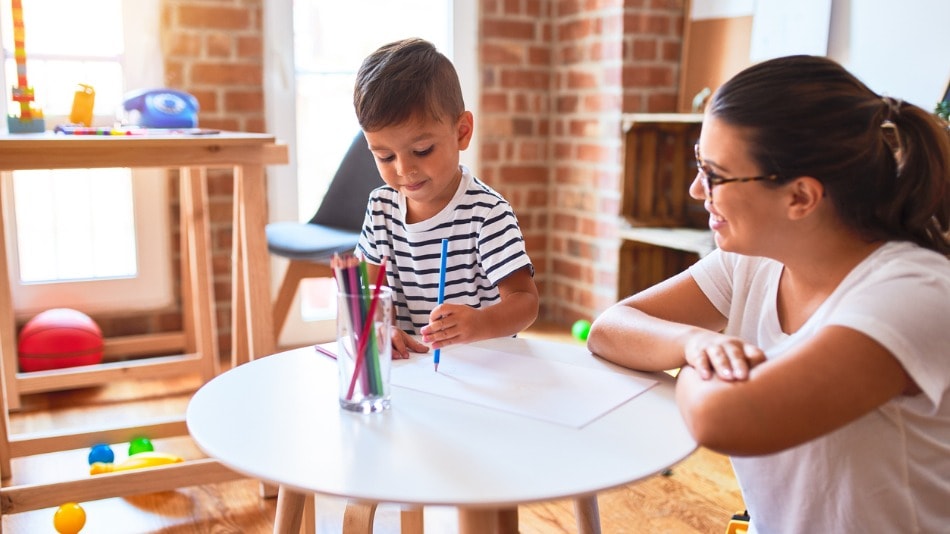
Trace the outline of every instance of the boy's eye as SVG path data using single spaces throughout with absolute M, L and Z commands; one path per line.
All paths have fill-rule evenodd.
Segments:
M 393 161 L 396 157 L 393 155 L 389 155 L 385 156 L 377 155 L 376 158 L 378 161 L 386 163 Z
M 418 156 L 426 156 L 430 154 L 433 150 L 434 149 L 434 145 L 422 150 L 418 150 L 414 151 L 414 154 Z

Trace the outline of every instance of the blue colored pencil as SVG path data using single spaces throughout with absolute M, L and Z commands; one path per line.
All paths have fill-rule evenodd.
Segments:
M 442 239 L 440 269 L 440 274 L 438 292 L 438 304 L 442 304 L 444 300 L 446 270 L 448 243 L 448 239 Z M 434 366 L 435 372 L 437 372 L 440 360 L 440 349 L 436 349 L 434 352 Z

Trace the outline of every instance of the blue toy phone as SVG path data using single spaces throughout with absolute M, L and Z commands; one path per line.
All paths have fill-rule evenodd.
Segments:
M 128 123 L 148 128 L 197 128 L 197 114 L 199 107 L 197 99 L 191 94 L 181 91 L 164 88 L 141 90 L 127 93 L 123 101 L 123 106 L 128 114 Z

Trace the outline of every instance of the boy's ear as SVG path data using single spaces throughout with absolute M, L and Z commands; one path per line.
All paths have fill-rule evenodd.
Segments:
M 470 143 L 473 133 L 473 123 L 474 121 L 472 112 L 468 111 L 464 111 L 459 117 L 457 121 L 456 127 L 459 150 L 466 150 Z
M 825 195 L 824 186 L 820 181 L 812 177 L 806 176 L 796 178 L 791 184 L 791 198 L 789 206 L 789 214 L 794 219 L 799 219 L 803 218 L 814 211 L 819 205 Z

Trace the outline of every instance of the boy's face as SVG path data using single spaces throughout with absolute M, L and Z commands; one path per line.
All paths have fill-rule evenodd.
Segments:
M 435 215 L 445 207 L 455 194 L 461 177 L 459 166 L 459 152 L 467 148 L 472 136 L 473 120 L 471 112 L 465 111 L 457 119 L 439 122 L 427 117 L 415 117 L 399 125 L 389 126 L 373 132 L 364 132 L 370 149 L 374 154 L 377 166 L 384 181 L 405 196 L 407 203 L 407 222 L 413 223 L 425 220 Z

